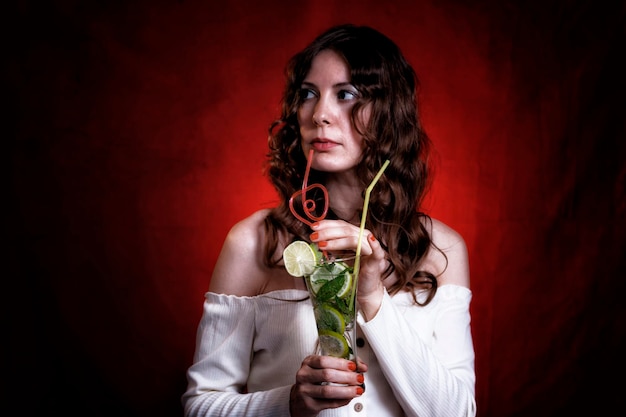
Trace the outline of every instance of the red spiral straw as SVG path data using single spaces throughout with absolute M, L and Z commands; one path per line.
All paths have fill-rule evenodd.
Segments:
M 314 152 L 312 148 L 309 152 L 305 173 L 301 190 L 294 193 L 289 200 L 289 206 L 290 210 L 295 217 L 310 227 L 316 222 L 324 219 L 327 214 L 329 206 L 329 198 L 327 189 L 322 184 L 316 184 L 308 185 L 308 179 Z M 321 189 L 324 196 L 324 206 L 321 215 L 317 216 L 315 213 L 317 208 L 314 199 L 306 199 L 306 192 L 316 188 Z M 294 200 L 300 196 L 301 198 L 302 210 L 306 217 L 301 216 L 294 208 Z M 325 258 L 326 256 L 326 252 L 322 251 Z

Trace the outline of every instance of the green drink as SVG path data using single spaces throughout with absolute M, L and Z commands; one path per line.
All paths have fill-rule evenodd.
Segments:
M 315 244 L 309 244 L 303 241 L 294 241 L 283 250 L 283 259 L 288 273 L 295 277 L 304 277 L 313 308 L 319 339 L 316 353 L 323 355 L 334 356 L 356 361 L 355 333 L 356 301 L 356 282 L 353 263 L 355 256 L 343 259 L 327 259 L 319 250 Z
M 319 261 L 311 275 L 304 275 L 307 288 L 309 292 L 314 312 L 319 338 L 318 353 L 321 354 L 355 360 L 354 334 L 356 309 L 355 305 L 354 268 L 348 262 L 353 261 L 348 259 L 328 261 L 318 256 Z

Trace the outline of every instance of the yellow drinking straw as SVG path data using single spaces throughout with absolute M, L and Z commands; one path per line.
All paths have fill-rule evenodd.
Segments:
M 354 267 L 354 280 L 355 280 L 351 302 L 354 302 L 354 296 L 356 295 L 356 291 L 358 280 L 360 264 L 361 241 L 363 236 L 365 225 L 369 202 L 371 192 L 377 182 L 391 161 L 387 160 L 385 162 L 366 190 L 360 226 L 359 236 L 356 251 L 356 255 Z

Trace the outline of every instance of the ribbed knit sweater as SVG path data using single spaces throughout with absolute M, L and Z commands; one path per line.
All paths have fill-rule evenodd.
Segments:
M 442 285 L 429 305 L 425 307 L 414 305 L 410 293 L 399 293 L 392 297 L 385 292 L 381 308 L 372 320 L 365 322 L 361 314 L 357 316 L 357 336 L 365 342 L 358 350 L 358 356 L 369 365 L 365 377 L 365 392 L 346 406 L 322 411 L 318 417 L 393 417 L 408 416 L 431 417 L 472 417 L 476 415 L 474 353 L 470 324 L 471 290 L 455 285 Z M 186 417 L 289 417 L 289 394 L 302 360 L 314 351 L 317 340 L 317 332 L 312 308 L 306 290 L 280 290 L 253 297 L 243 297 L 206 293 L 203 313 L 198 329 L 195 355 L 187 373 L 188 387 L 182 398 Z

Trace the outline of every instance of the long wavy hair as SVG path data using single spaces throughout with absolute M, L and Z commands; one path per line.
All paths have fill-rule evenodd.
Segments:
M 417 100 L 418 79 L 413 69 L 395 43 L 377 30 L 366 26 L 340 25 L 325 31 L 303 50 L 292 57 L 285 68 L 286 84 L 281 102 L 281 116 L 269 126 L 269 150 L 264 170 L 279 194 L 280 204 L 271 210 L 265 220 L 267 239 L 264 262 L 274 268 L 280 261 L 277 249 L 279 241 L 307 240 L 311 230 L 290 212 L 289 200 L 294 193 L 302 189 L 307 160 L 302 148 L 297 112 L 302 102 L 300 92 L 302 83 L 310 69 L 312 61 L 321 51 L 332 50 L 344 58 L 349 67 L 351 82 L 359 93 L 359 99 L 352 109 L 352 123 L 363 137 L 365 148 L 356 170 L 364 191 L 387 159 L 391 162 L 371 193 L 365 226 L 378 238 L 386 252 L 389 265 L 383 277 L 395 272 L 398 279 L 388 290 L 392 294 L 404 289 L 412 291 L 415 303 L 427 305 L 437 291 L 437 278 L 432 272 L 420 270 L 420 263 L 429 250 L 434 247 L 428 229 L 432 219 L 420 210 L 423 199 L 430 186 L 429 156 L 431 143 L 421 124 Z M 325 173 L 311 169 L 308 184 L 324 184 Z M 364 126 L 358 118 L 360 110 L 367 104 L 371 104 L 371 116 Z M 418 289 L 428 291 L 426 299 L 420 303 L 415 295 Z M 337 218 L 331 209 L 326 218 Z

